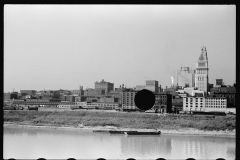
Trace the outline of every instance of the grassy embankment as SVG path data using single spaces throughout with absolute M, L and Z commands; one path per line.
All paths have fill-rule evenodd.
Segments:
M 4 111 L 4 122 L 29 122 L 33 124 L 39 124 L 43 125 L 46 124 L 50 125 L 51 124 L 59 126 L 66 125 L 75 127 L 82 123 L 85 126 L 112 126 L 126 128 L 149 129 L 181 129 L 185 127 L 188 128 L 195 128 L 201 130 L 206 130 L 210 131 L 217 130 L 231 130 L 235 129 L 235 124 L 236 116 L 221 116 L 199 115 L 174 115 L 172 114 L 164 116 L 159 116 L 155 115 L 134 113 L 102 112 L 76 111 L 65 111 L 61 112 L 53 111 Z

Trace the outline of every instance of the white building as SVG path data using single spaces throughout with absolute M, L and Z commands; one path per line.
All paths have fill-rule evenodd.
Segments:
M 205 98 L 203 97 L 183 97 L 183 111 L 189 112 L 192 111 L 205 111 Z
M 236 113 L 232 110 L 229 110 L 229 108 L 227 108 L 227 100 L 226 98 L 210 97 L 183 97 L 183 111 L 189 112 L 192 111 L 196 111 L 213 112 L 226 112 L 224 113 L 233 112 Z
M 206 99 L 206 105 L 205 110 L 206 112 L 213 111 L 222 112 L 226 112 L 227 106 L 227 99 L 222 97 L 221 98 L 215 97 L 213 98 L 208 97 L 204 98 Z

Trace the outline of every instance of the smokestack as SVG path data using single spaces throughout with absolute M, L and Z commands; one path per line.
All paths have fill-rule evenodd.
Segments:
M 174 83 L 174 77 L 172 75 L 171 78 L 172 86 Z

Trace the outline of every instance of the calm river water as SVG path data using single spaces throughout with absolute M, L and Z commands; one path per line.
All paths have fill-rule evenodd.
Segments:
M 175 136 L 171 135 L 149 136 L 138 136 L 116 135 L 111 135 L 107 133 L 102 133 L 82 131 L 77 130 L 57 129 L 35 128 L 26 128 L 14 126 L 4 127 L 3 152 L 3 157 L 7 159 L 9 158 L 22 159 L 35 159 L 39 158 L 54 159 L 65 159 L 69 158 L 82 159 L 95 159 L 99 158 L 112 159 L 125 159 L 129 158 L 144 159 L 154 159 L 158 158 L 173 159 L 184 159 L 188 158 L 203 159 L 214 159 L 218 158 L 235 159 L 235 138 L 210 137 L 208 136 Z

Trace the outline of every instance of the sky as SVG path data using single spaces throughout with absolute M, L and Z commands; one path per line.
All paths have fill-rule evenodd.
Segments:
M 123 84 L 128 87 L 136 87 L 136 85 L 144 85 L 147 79 L 157 80 L 163 88 L 172 84 L 171 76 L 173 76 L 176 84 L 176 72 L 182 67 L 189 67 L 195 70 L 197 61 L 201 53 L 201 47 L 206 46 L 208 58 L 209 74 L 209 83 L 216 84 L 216 79 L 222 78 L 224 83 L 228 85 L 233 85 L 236 81 L 236 5 L 4 5 L 4 92 L 8 92 L 24 90 L 50 90 L 67 89 L 71 90 L 78 89 L 80 85 L 84 88 L 94 88 L 95 82 L 103 79 L 108 82 L 114 83 L 114 87 L 117 88 Z

